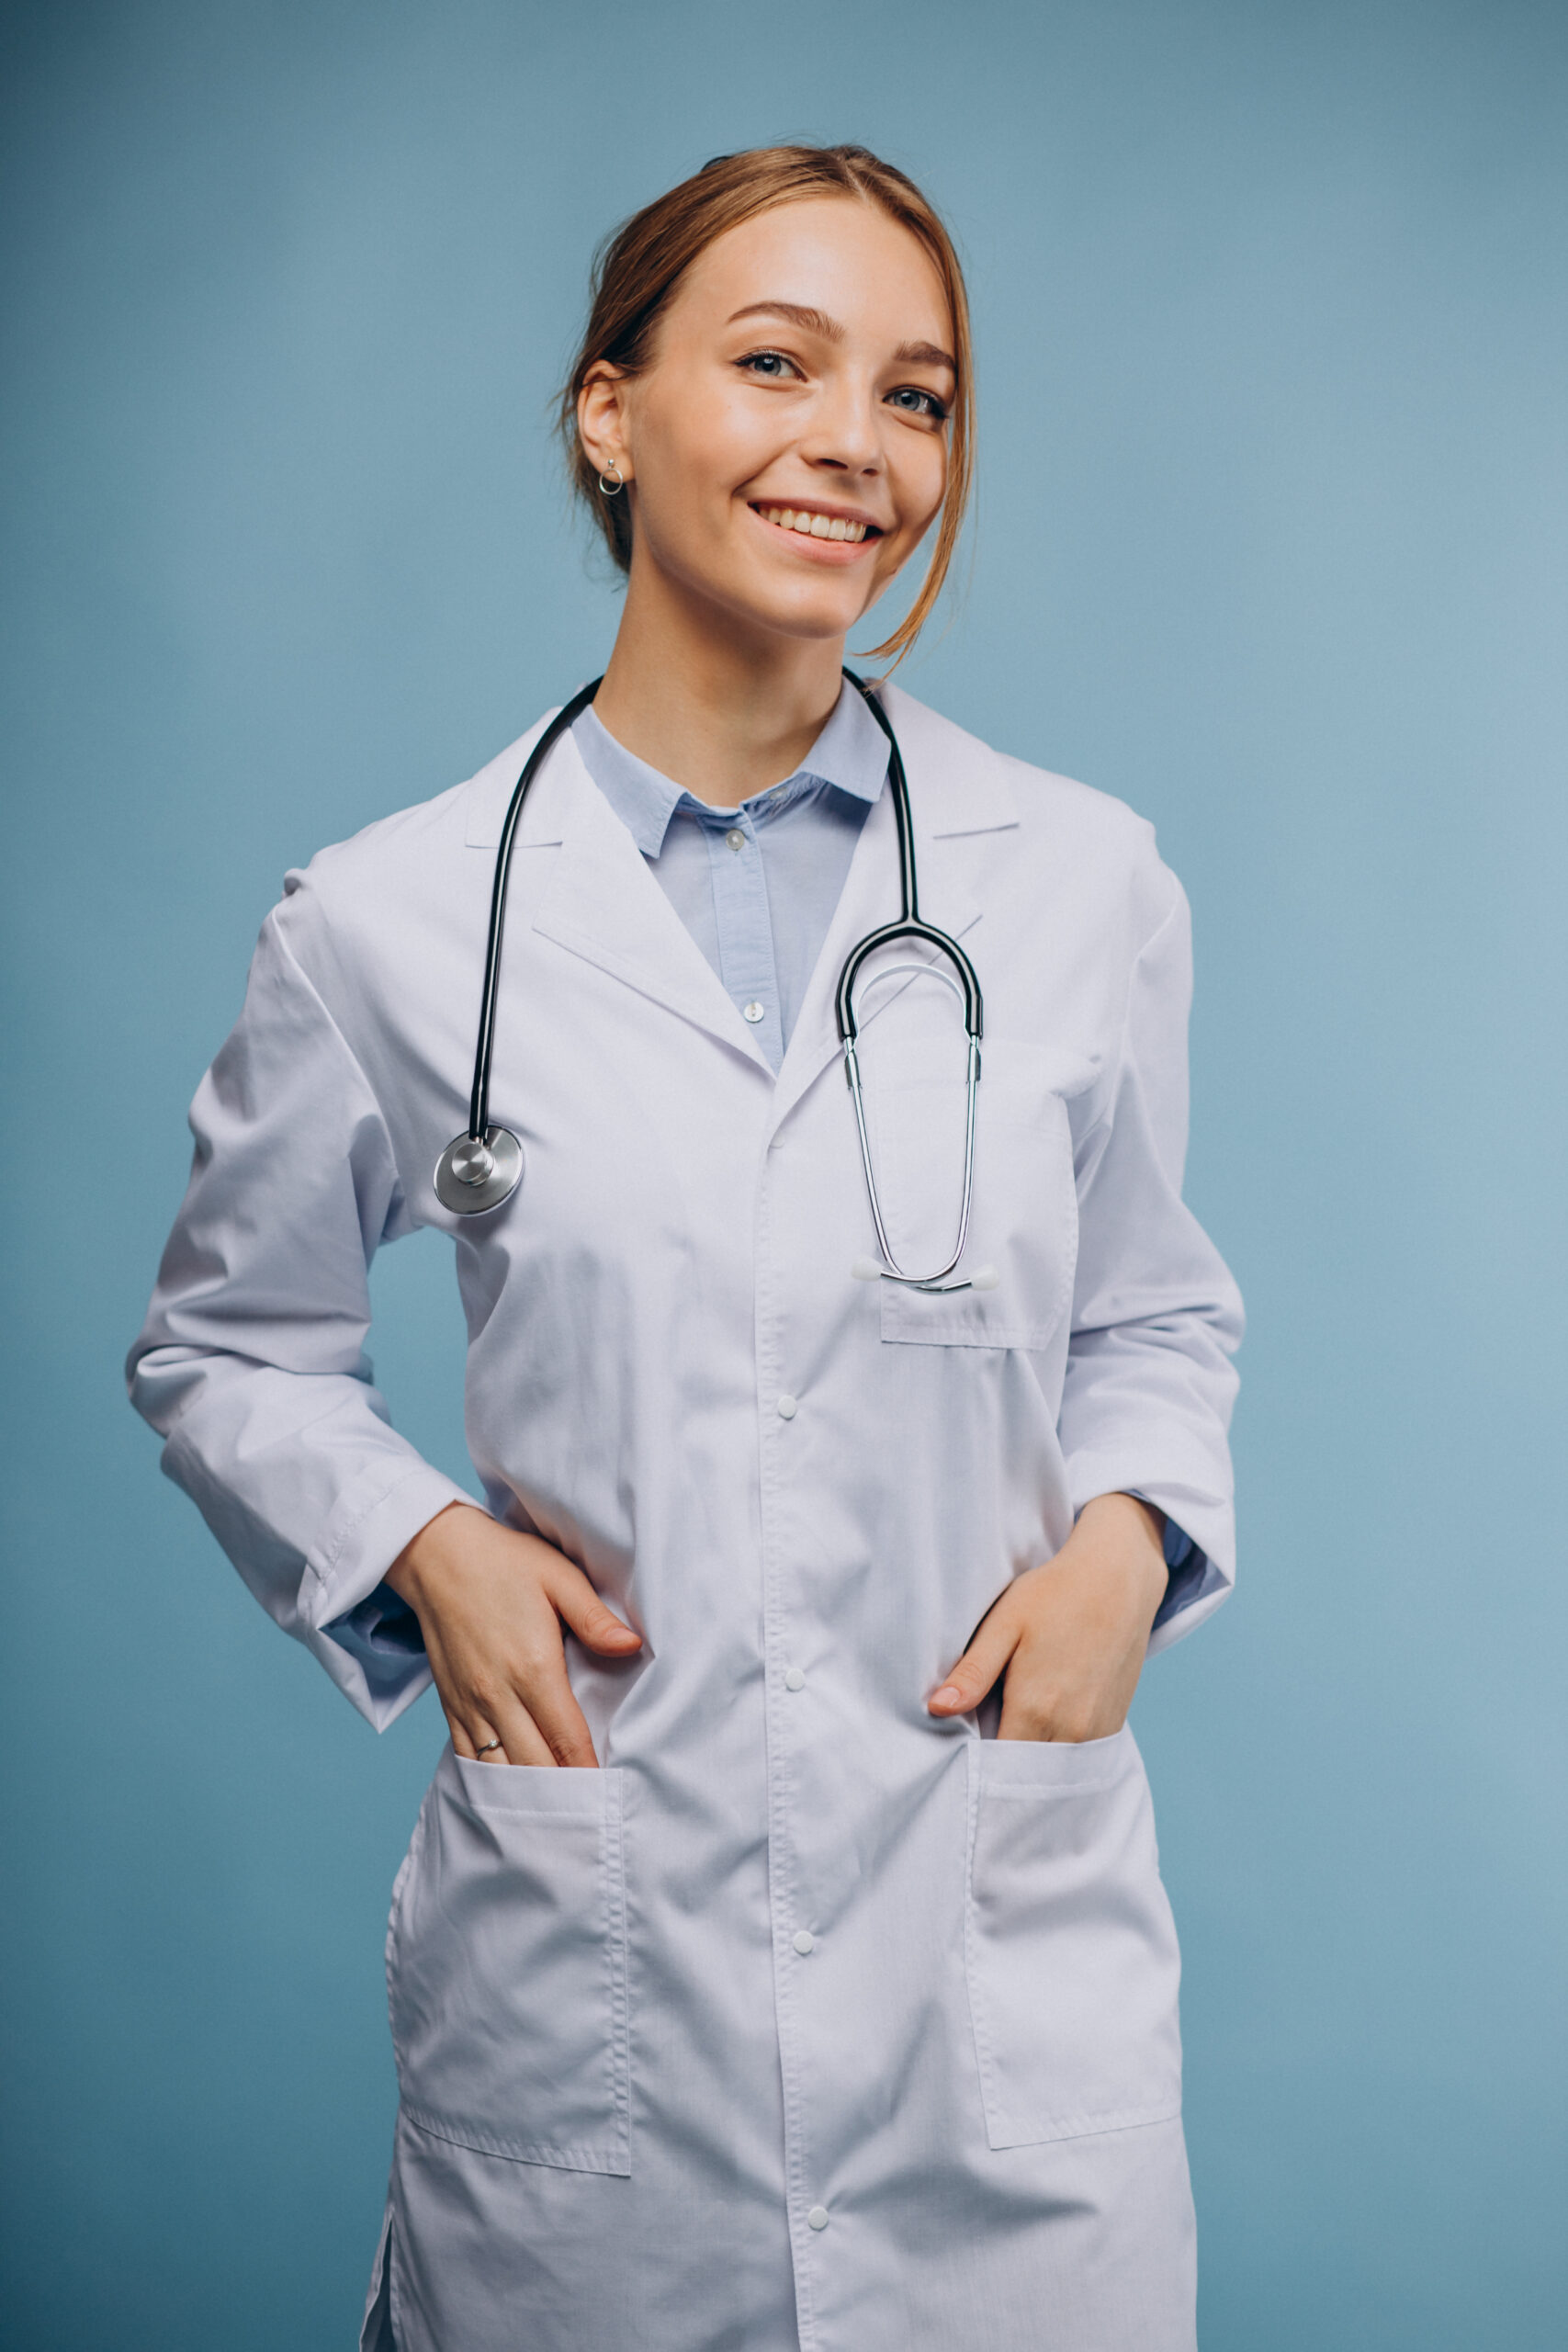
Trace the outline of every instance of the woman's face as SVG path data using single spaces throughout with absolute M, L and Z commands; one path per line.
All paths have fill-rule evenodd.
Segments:
M 940 509 L 947 472 L 946 419 L 955 387 L 953 330 L 940 277 L 917 238 L 864 200 L 823 198 L 779 206 L 719 237 L 688 270 L 658 329 L 651 365 L 633 379 L 602 368 L 579 403 L 585 447 L 603 471 L 614 458 L 628 480 L 634 523 L 632 588 L 647 571 L 742 629 L 804 639 L 842 639 L 903 566 Z

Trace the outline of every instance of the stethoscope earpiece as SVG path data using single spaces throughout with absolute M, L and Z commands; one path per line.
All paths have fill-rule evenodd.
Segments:
M 1000 1278 L 997 1269 L 988 1263 L 978 1268 L 971 1278 L 958 1282 L 935 1280 L 910 1282 L 908 1278 L 897 1275 L 887 1267 L 873 1258 L 859 1256 L 852 1261 L 850 1269 L 851 1279 L 864 1283 L 891 1280 L 929 1295 L 948 1295 L 965 1291 L 988 1292 L 999 1287 Z

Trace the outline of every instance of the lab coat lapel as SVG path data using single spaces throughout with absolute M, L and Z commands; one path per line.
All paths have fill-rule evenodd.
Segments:
M 987 845 L 973 839 L 1017 827 L 1018 814 L 1011 783 L 993 753 L 894 687 L 881 693 L 897 733 L 908 781 L 915 835 L 920 911 L 923 919 L 962 941 L 981 920 L 977 871 Z M 841 1051 L 834 1006 L 842 965 L 858 940 L 899 914 L 896 820 L 891 790 L 886 786 L 862 828 L 848 876 L 780 1069 L 773 1122 L 778 1125 Z M 878 988 L 859 1008 L 863 1034 L 909 983 Z M 934 952 L 908 943 L 890 951 L 900 962 L 946 962 Z
M 523 846 L 559 839 L 556 865 L 534 915 L 534 930 L 729 1046 L 772 1078 L 773 1073 L 750 1028 L 656 881 L 632 838 L 592 782 L 570 736 L 552 753 L 529 794 L 519 839 Z

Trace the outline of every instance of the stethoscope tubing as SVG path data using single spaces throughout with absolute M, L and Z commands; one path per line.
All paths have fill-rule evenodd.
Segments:
M 908 782 L 897 738 L 871 685 L 847 668 L 843 674 L 854 685 L 887 742 L 898 854 L 900 891 L 900 919 L 866 935 L 845 959 L 836 991 L 836 1017 L 840 1042 L 852 1042 L 859 1036 L 853 1004 L 853 989 L 863 963 L 879 949 L 904 938 L 933 947 L 952 963 L 962 983 L 966 1035 L 977 1041 L 983 1034 L 983 998 L 974 967 L 955 940 L 922 920 L 919 911 L 917 866 Z
M 971 1211 L 981 1040 L 983 1033 L 983 995 L 972 963 L 954 939 L 919 917 L 918 875 L 908 783 L 897 734 L 871 688 L 852 672 L 845 671 L 888 743 L 888 770 L 897 836 L 901 906 L 899 919 L 867 934 L 846 957 L 836 990 L 836 1018 L 852 1104 L 869 1204 L 882 1259 L 881 1278 L 925 1292 L 970 1287 L 946 1283 L 964 1253 Z M 951 1255 L 938 1269 L 920 1276 L 908 1273 L 899 1264 L 892 1248 L 881 1205 L 866 1117 L 860 1069 L 854 989 L 863 965 L 881 949 L 906 940 L 934 949 L 957 972 L 967 1045 L 964 1163 L 959 1226 Z
M 900 915 L 865 936 L 848 955 L 837 983 L 835 1009 L 871 1210 L 883 1263 L 874 1271 L 879 1278 L 919 1290 L 949 1292 L 970 1288 L 970 1282 L 949 1283 L 966 1245 L 972 1201 L 984 998 L 973 965 L 956 941 L 920 918 L 917 863 L 907 776 L 896 733 L 871 684 L 846 668 L 845 673 L 886 740 L 898 853 Z M 876 1182 L 859 1065 L 855 988 L 865 961 L 881 949 L 905 940 L 935 951 L 956 973 L 967 1045 L 964 1160 L 961 1213 L 955 1244 L 947 1261 L 932 1273 L 914 1276 L 899 1267 L 891 1247 Z M 530 752 L 510 799 L 500 834 L 491 889 L 479 1018 L 468 1128 L 449 1144 L 436 1164 L 435 1187 L 443 1204 L 457 1215 L 473 1215 L 498 1207 L 514 1192 L 522 1173 L 522 1148 L 511 1131 L 491 1126 L 489 1098 L 513 849 L 529 787 L 553 747 L 593 700 L 604 680 L 599 677 L 580 689 L 548 722 Z
M 483 1141 L 489 1126 L 489 1098 L 500 976 L 513 849 L 526 796 L 535 775 L 558 741 L 592 702 L 603 681 L 601 675 L 581 689 L 550 720 L 530 753 L 513 793 L 501 832 L 492 883 L 480 1011 L 468 1130 L 469 1141 Z
M 877 1271 L 881 1278 L 927 1293 L 970 1288 L 970 1283 L 949 1284 L 946 1280 L 959 1263 L 966 1243 L 972 1199 L 977 1092 L 980 1069 L 978 1039 L 972 1035 L 968 1040 L 968 1065 L 965 1091 L 965 1136 L 964 1181 L 959 1226 L 952 1254 L 941 1267 L 924 1275 L 908 1274 L 898 1265 L 886 1228 L 875 1179 L 854 1040 L 844 1040 L 846 1075 L 852 1097 L 870 1207 L 884 1263 Z

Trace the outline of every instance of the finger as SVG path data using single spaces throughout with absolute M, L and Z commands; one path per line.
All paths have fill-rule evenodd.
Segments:
M 498 1737 L 487 1710 L 471 1690 L 455 1678 L 438 1642 L 431 1639 L 427 1651 L 454 1753 L 468 1761 L 496 1760 L 499 1751 L 492 1744 Z
M 496 1720 L 496 1735 L 502 1744 L 480 1760 L 487 1762 L 504 1762 L 514 1766 L 554 1767 L 558 1760 L 527 1709 L 510 1692 L 493 1702 L 491 1710 Z
M 446 1711 L 449 1735 L 455 1753 L 468 1760 L 479 1760 L 481 1745 L 494 1736 L 488 1726 L 479 1727 L 477 1736 L 471 1735 L 460 1717 L 449 1711 Z
M 540 1608 L 529 1638 L 508 1666 L 506 1686 L 488 1704 L 511 1754 L 513 1737 L 530 1742 L 542 1738 L 547 1755 L 532 1755 L 528 1760 L 548 1760 L 562 1766 L 592 1768 L 598 1763 L 591 1736 L 568 1677 L 560 1619 L 547 1603 Z
M 1088 1730 L 1078 1727 L 1084 1719 L 1065 1706 L 1055 1693 L 1038 1691 L 1028 1685 L 1016 1662 L 1005 1683 L 998 1736 L 1003 1741 L 1050 1742 L 1072 1742 L 1091 1736 Z
M 487 1763 L 507 1760 L 503 1740 L 486 1717 L 470 1710 L 467 1718 L 453 1709 L 446 1709 L 449 1733 L 455 1753 L 468 1760 Z
M 1127 1708 L 1117 1705 L 1114 1696 L 1089 1689 L 1046 1695 L 1022 1689 L 1014 1694 L 1014 1673 L 1010 1671 L 998 1733 L 1000 1740 L 1078 1744 L 1108 1737 L 1123 1727 Z
M 607 1607 L 581 1571 L 564 1562 L 560 1570 L 549 1578 L 547 1589 L 558 1611 L 586 1647 L 601 1655 L 630 1655 L 642 1647 L 642 1637 Z
M 464 1695 L 454 1684 L 438 1650 L 433 1647 L 427 1652 L 454 1753 L 468 1760 L 477 1760 L 480 1745 L 494 1736 L 480 1710 L 467 1702 Z
M 482 1697 L 466 1687 L 450 1688 L 444 1674 L 437 1681 L 454 1752 L 466 1759 L 485 1764 L 506 1763 L 554 1764 L 555 1759 L 529 1718 L 510 1692 L 486 1692 Z
M 567 1678 L 563 1659 L 558 1672 L 530 1682 L 516 1702 L 517 1736 L 537 1744 L 540 1751 L 525 1759 L 573 1768 L 594 1768 L 598 1761 L 588 1727 Z M 513 1735 L 512 1715 L 508 1714 L 505 1733 L 509 1757 Z
M 944 1717 L 969 1713 L 977 1707 L 1001 1676 L 1017 1645 L 1020 1631 L 1011 1612 L 998 1606 L 984 1620 L 964 1655 L 927 1702 L 930 1713 Z

